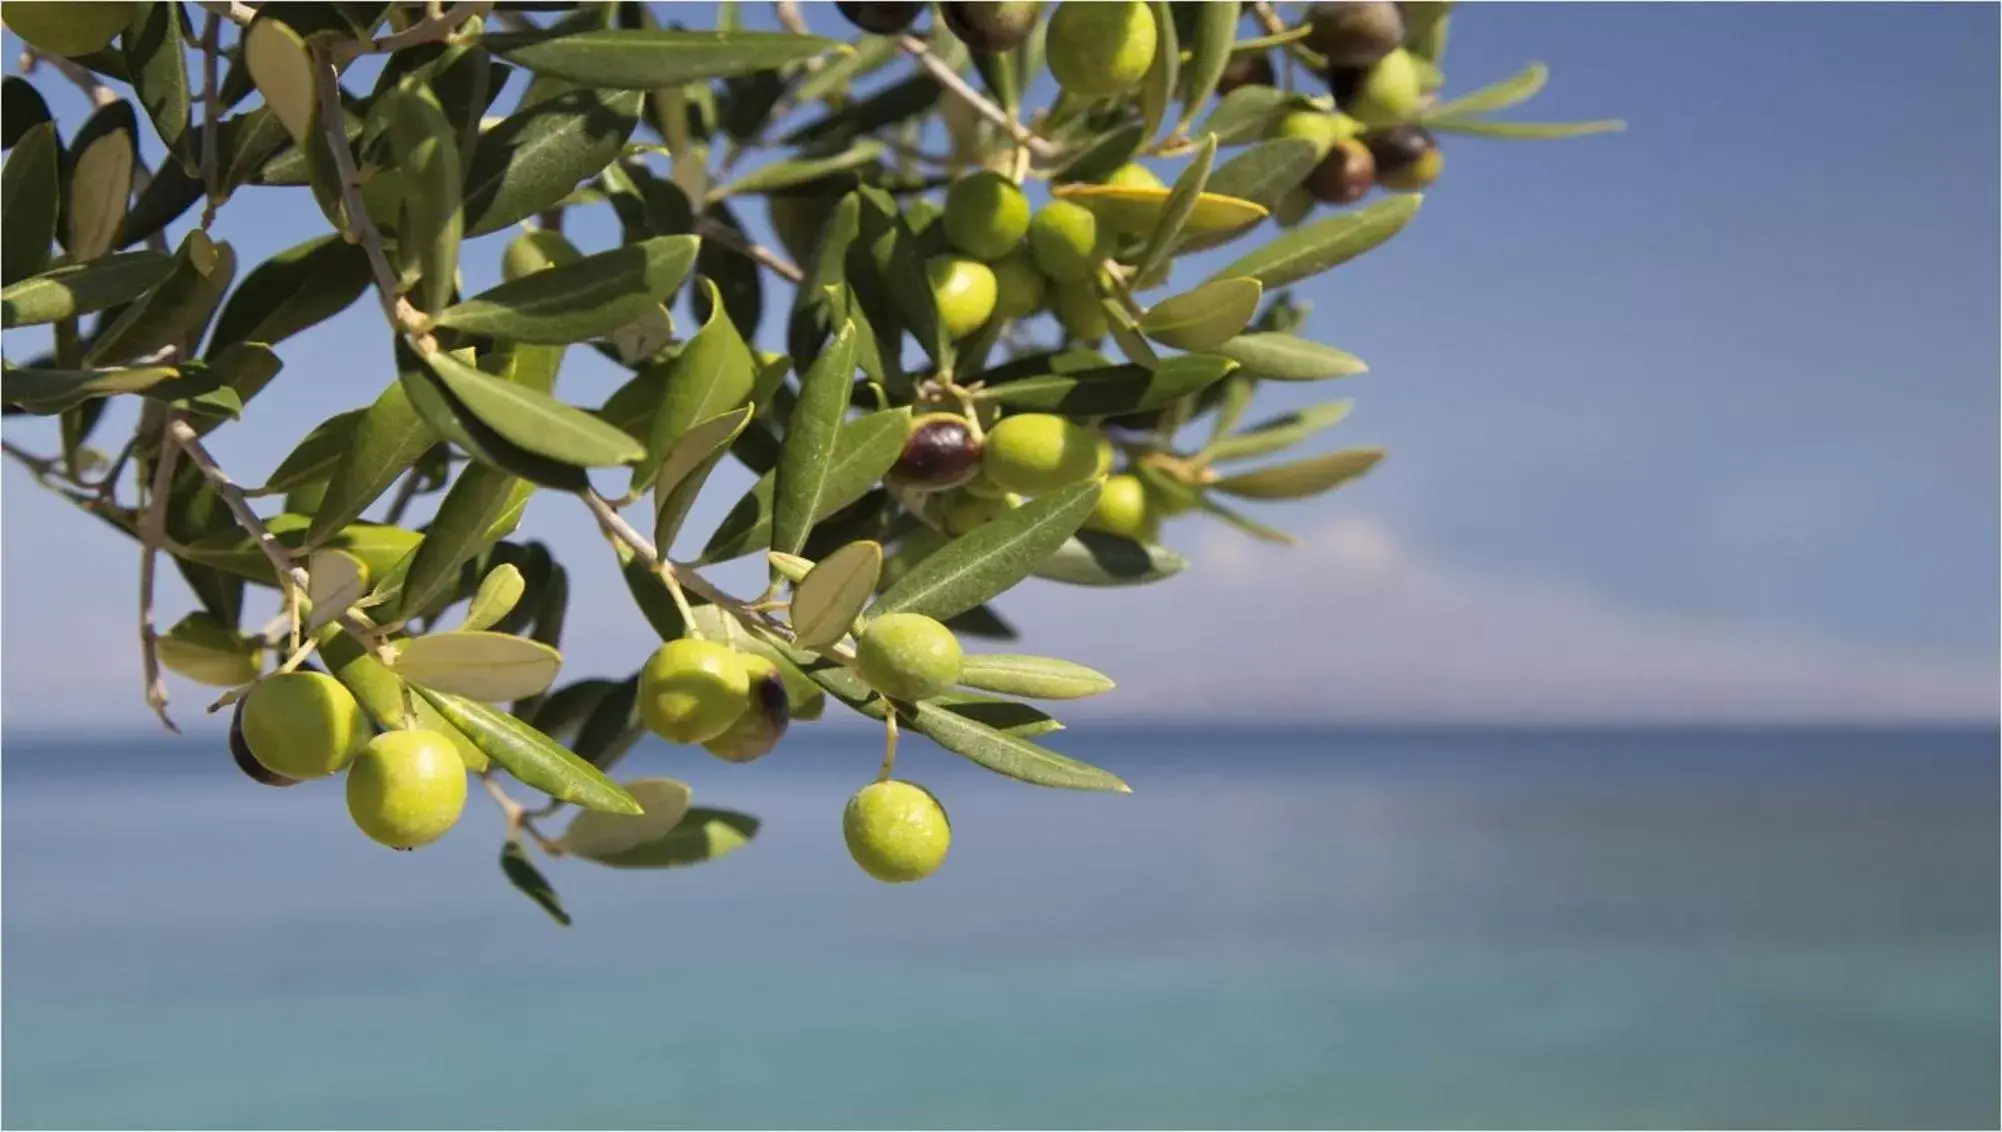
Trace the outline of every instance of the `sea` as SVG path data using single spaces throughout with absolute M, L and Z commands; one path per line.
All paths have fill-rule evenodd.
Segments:
M 1993 730 L 1331 729 L 1090 723 L 1050 738 L 1051 745 L 1125 776 L 1130 797 L 1042 790 L 996 776 L 918 740 L 906 744 L 898 774 L 931 787 L 951 812 L 954 846 L 940 873 L 911 886 L 872 882 L 847 859 L 838 828 L 844 798 L 876 773 L 880 736 L 803 726 L 769 759 L 737 767 L 688 749 L 641 745 L 618 773 L 684 778 L 702 803 L 757 815 L 759 836 L 736 853 L 690 869 L 619 872 L 568 859 L 543 863 L 574 923 L 562 928 L 503 881 L 498 811 L 476 790 L 462 824 L 433 848 L 398 854 L 369 843 L 348 823 L 338 782 L 274 790 L 242 778 L 213 734 L 203 739 L 4 737 L 0 785 L 0 1121 L 10 1128 L 1995 1128 L 1998 1122 L 1998 734 Z

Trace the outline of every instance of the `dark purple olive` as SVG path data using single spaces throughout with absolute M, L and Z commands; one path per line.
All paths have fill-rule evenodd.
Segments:
M 949 28 L 972 51 L 992 53 L 1010 50 L 1022 43 L 1033 29 L 1041 9 L 1040 0 L 964 0 L 940 4 L 940 10 Z
M 1221 97 L 1240 87 L 1252 85 L 1276 86 L 1276 73 L 1268 55 L 1263 52 L 1234 55 L 1219 78 L 1216 87 L 1216 94 Z
M 264 785 L 281 788 L 297 785 L 299 781 L 275 773 L 258 762 L 252 754 L 242 730 L 242 718 L 245 701 L 240 699 L 236 704 L 229 732 L 228 743 L 231 754 L 236 764 L 245 775 Z
M 1363 68 L 1372 64 L 1402 45 L 1405 31 L 1402 16 L 1396 4 L 1387 0 L 1349 0 L 1344 2 L 1314 4 L 1308 11 L 1306 19 L 1310 30 L 1302 44 L 1327 59 L 1331 66 Z
M 1327 154 L 1308 176 L 1305 187 L 1316 199 L 1333 204 L 1351 204 L 1365 196 L 1375 183 L 1375 164 L 1369 149 L 1356 139 L 1339 139 L 1331 146 Z
M 1387 188 L 1402 191 L 1420 191 L 1436 180 L 1443 166 L 1443 158 L 1432 135 L 1422 127 L 1414 124 L 1367 132 L 1361 139 L 1368 147 L 1375 161 L 1377 182 Z
M 837 0 L 836 7 L 844 17 L 861 30 L 879 35 L 891 35 L 907 30 L 925 6 L 920 2 L 891 2 L 887 0 Z
M 935 491 L 960 486 L 972 479 L 981 467 L 982 447 L 965 418 L 949 413 L 933 413 L 919 417 L 914 423 L 898 459 L 887 477 L 900 486 L 923 491 Z

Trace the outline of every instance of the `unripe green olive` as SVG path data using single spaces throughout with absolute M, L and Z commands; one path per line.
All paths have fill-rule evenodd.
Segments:
M 548 268 L 567 265 L 583 258 L 581 252 L 559 231 L 540 228 L 522 233 L 510 242 L 503 255 L 502 272 L 504 280 L 512 281 Z
M 997 260 L 1017 247 L 1028 231 L 1031 211 L 1028 201 L 1018 186 L 998 172 L 982 171 L 959 179 L 947 191 L 943 219 L 945 237 L 958 252 L 985 262 Z
M 1089 280 L 1109 250 L 1109 234 L 1091 209 L 1069 201 L 1055 200 L 1034 214 L 1028 230 L 1028 241 L 1036 264 L 1049 279 L 1058 283 L 1074 283 Z
M 1132 539 L 1151 540 L 1158 530 L 1158 520 L 1154 513 L 1143 482 L 1135 475 L 1121 474 L 1108 476 L 1092 514 L 1085 524 L 1089 528 Z
M 959 256 L 936 256 L 926 262 L 926 271 L 941 321 L 949 337 L 956 339 L 965 337 L 985 325 L 995 311 L 998 287 L 994 274 L 983 262 Z
M 250 750 L 243 732 L 244 701 L 239 700 L 235 706 L 228 737 L 228 746 L 234 762 L 243 773 L 255 781 L 267 786 L 283 788 L 298 785 L 298 780 L 277 774 L 258 762 Z
M 1155 56 L 1159 32 L 1150 6 L 1137 0 L 1066 0 L 1057 7 L 1048 27 L 1045 50 L 1050 71 L 1059 85 L 1073 96 L 1092 99 L 1116 95 L 1136 85 L 1144 77 Z
M 1047 280 L 1035 264 L 1027 248 L 1020 245 L 989 265 L 996 279 L 997 291 L 995 315 L 1010 319 L 1027 317 L 1041 308 L 1045 300 Z
M 1052 491 L 1093 478 L 1099 462 L 1099 433 L 1063 417 L 1044 413 L 1022 413 L 1003 418 L 988 433 L 984 461 L 987 477 L 1008 490 L 1032 496 Z
M 391 731 L 375 737 L 355 759 L 346 776 L 346 799 L 351 818 L 369 838 L 395 849 L 412 849 L 435 842 L 453 827 L 461 817 L 467 793 L 467 770 L 452 741 L 440 732 L 420 730 Z
M 749 689 L 744 707 L 737 719 L 720 735 L 703 743 L 705 749 L 720 758 L 737 763 L 751 762 L 773 750 L 787 730 L 790 717 L 790 704 L 784 681 L 775 664 L 763 656 L 745 653 L 743 660 L 749 682 Z
M 980 0 L 980 2 L 948 2 L 940 4 L 940 10 L 949 28 L 972 51 L 993 53 L 1011 50 L 1024 42 L 1033 29 L 1041 8 L 1040 0 Z
M 1268 129 L 1267 134 L 1270 138 L 1300 138 L 1312 142 L 1320 154 L 1325 155 L 1333 144 L 1342 139 L 1356 136 L 1361 130 L 1361 125 L 1348 115 L 1308 109 L 1295 109 L 1279 116 Z
M 1400 48 L 1387 54 L 1367 71 L 1353 95 L 1343 108 L 1360 121 L 1370 126 L 1387 126 L 1401 123 L 1417 112 L 1422 98 L 1422 88 L 1416 62 L 1407 50 Z
M 836 7 L 847 20 L 861 30 L 878 35 L 892 35 L 907 29 L 923 9 L 924 4 L 918 0 L 837 0 Z
M 273 675 L 258 682 L 246 697 L 241 729 L 255 761 L 286 778 L 303 780 L 328 776 L 344 769 L 369 740 L 370 724 L 353 695 L 338 681 L 325 673 L 298 671 Z
M 741 713 L 750 687 L 742 656 L 733 650 L 713 642 L 691 638 L 668 641 L 652 654 L 642 669 L 639 690 L 640 718 L 653 733 L 670 741 L 687 744 L 704 742 L 725 733 Z
M 921 880 L 938 870 L 948 854 L 951 838 L 950 822 L 941 804 L 927 789 L 899 779 L 872 783 L 852 796 L 843 812 L 843 837 L 855 862 L 872 877 L 891 884 Z
M 1359 200 L 1368 193 L 1375 181 L 1375 165 L 1370 150 L 1356 139 L 1344 139 L 1334 143 L 1308 176 L 1304 187 L 1318 200 L 1335 204 L 1349 204 Z
M 1149 167 L 1133 162 L 1127 162 L 1104 179 L 1104 184 L 1114 187 L 1140 189 L 1162 189 L 1166 187 L 1159 177 Z
M 1385 187 L 1401 191 L 1419 191 L 1433 183 L 1443 169 L 1443 156 L 1430 132 L 1418 125 L 1404 125 L 1368 133 L 1363 140 L 1369 147 L 1375 161 L 1377 182 Z
M 1072 341 L 1095 344 L 1109 332 L 1109 319 L 1095 287 L 1090 281 L 1054 284 L 1051 289 L 1051 307 L 1058 321 Z
M 86 55 L 104 48 L 135 18 L 139 6 L 132 3 L 87 3 L 70 0 L 12 0 L 0 20 L 24 42 L 40 52 L 68 58 Z
M 950 689 L 960 678 L 963 661 L 962 649 L 953 633 L 939 621 L 917 613 L 894 612 L 869 620 L 856 644 L 857 669 L 870 686 L 890 697 L 907 700 L 925 699 Z
M 1305 46 L 1324 57 L 1333 65 L 1344 67 L 1363 67 L 1374 63 L 1402 45 L 1405 29 L 1398 5 L 1388 0 L 1348 0 L 1343 2 L 1313 4 L 1306 15 L 1310 30 L 1304 41 Z
M 1021 497 L 1010 493 L 999 495 L 981 495 L 962 490 L 942 500 L 937 511 L 938 520 L 948 534 L 956 537 L 966 534 L 1020 506 Z
M 1261 51 L 1234 54 L 1219 78 L 1216 88 L 1217 97 L 1221 97 L 1242 86 L 1254 85 L 1271 87 L 1276 85 L 1277 76 L 1268 54 Z
M 959 486 L 976 477 L 981 467 L 982 446 L 965 417 L 950 413 L 928 413 L 914 421 L 898 458 L 885 478 L 898 485 L 920 491 L 937 491 Z

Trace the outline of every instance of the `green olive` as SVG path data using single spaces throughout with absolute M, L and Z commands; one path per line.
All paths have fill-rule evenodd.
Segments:
M 894 35 L 908 28 L 925 7 L 921 0 L 837 0 L 836 8 L 851 23 L 861 30 L 878 35 Z
M 1114 187 L 1141 189 L 1165 189 L 1165 185 L 1151 169 L 1138 163 L 1130 162 L 1121 166 L 1104 179 L 1104 184 Z
M 1089 280 L 1071 283 L 1057 283 L 1051 289 L 1051 305 L 1056 318 L 1071 340 L 1082 343 L 1094 343 L 1104 338 L 1109 331 L 1109 319 L 1096 288 Z
M 790 704 L 784 681 L 776 665 L 766 657 L 746 652 L 742 658 L 750 686 L 744 707 L 737 719 L 720 735 L 701 744 L 707 751 L 727 761 L 738 763 L 750 762 L 771 752 L 786 732 L 790 717 Z
M 855 862 L 872 877 L 891 884 L 921 880 L 935 872 L 945 861 L 952 837 L 949 819 L 937 799 L 925 788 L 898 779 L 872 783 L 852 796 L 843 812 L 843 837 Z
M 1216 84 L 1216 96 L 1222 97 L 1243 86 L 1275 86 L 1277 81 L 1276 72 L 1267 53 L 1260 51 L 1233 54 Z
M 1109 234 L 1090 209 L 1070 201 L 1055 200 L 1034 214 L 1028 230 L 1028 241 L 1036 264 L 1049 279 L 1058 283 L 1074 283 L 1089 280 L 1109 250 Z
M 1408 51 L 1400 48 L 1387 54 L 1366 72 L 1353 96 L 1344 106 L 1345 110 L 1369 126 L 1387 126 L 1401 123 L 1417 112 L 1422 96 L 1422 88 L 1415 60 Z
M 317 672 L 293 672 L 273 675 L 256 684 L 246 698 L 242 727 L 249 749 L 260 764 L 287 778 L 303 780 L 328 776 L 342 770 L 369 741 L 370 723 L 352 694 L 332 676 Z
M 1430 132 L 1418 125 L 1404 125 L 1369 133 L 1362 139 L 1369 147 L 1375 161 L 1377 184 L 1400 191 L 1419 191 L 1434 183 L 1443 168 L 1443 156 Z
M 976 52 L 993 53 L 1011 50 L 1023 42 L 1033 29 L 1042 5 L 1038 0 L 982 0 L 979 2 L 945 2 L 940 5 L 940 10 L 949 28 L 968 48 Z
M 963 660 L 962 649 L 952 631 L 938 621 L 918 613 L 894 612 L 869 620 L 855 646 L 857 669 L 870 686 L 889 697 L 917 701 L 946 691 L 959 681 Z
M 1158 521 L 1153 512 L 1143 483 L 1135 475 L 1121 474 L 1108 477 L 1092 514 L 1085 524 L 1089 528 L 1133 539 L 1152 540 L 1158 529 Z
M 980 470 L 982 446 L 966 418 L 954 413 L 929 413 L 915 419 L 897 460 L 886 475 L 887 482 L 918 491 L 937 491 L 959 486 L 974 478 Z
M 1266 132 L 1269 138 L 1302 138 L 1313 143 L 1319 153 L 1325 155 L 1335 142 L 1361 133 L 1361 125 L 1346 114 L 1301 109 L 1287 112 L 1275 120 Z
M 1375 164 L 1370 150 L 1356 139 L 1343 139 L 1333 144 L 1322 159 L 1309 174 L 1305 187 L 1317 199 L 1332 204 L 1349 204 L 1359 200 L 1373 187 L 1375 179 Z
M 940 523 L 948 534 L 959 537 L 997 518 L 1020 505 L 1021 497 L 1008 493 L 1000 495 L 981 495 L 962 490 L 941 501 L 937 514 Z
M 677 743 L 692 744 L 713 739 L 727 731 L 744 709 L 750 683 L 741 654 L 722 645 L 700 639 L 680 639 L 667 642 L 652 654 L 642 669 L 639 690 L 639 713 L 646 726 L 657 735 Z
M 989 266 L 997 280 L 996 312 L 997 317 L 1012 319 L 1026 317 L 1040 310 L 1045 300 L 1047 281 L 1035 264 L 1027 248 L 1019 245 L 1006 255 L 994 261 Z
M 1027 199 L 1017 185 L 998 172 L 981 171 L 957 180 L 946 193 L 943 221 L 946 238 L 959 252 L 982 261 L 997 260 L 1014 249 L 1027 233 L 1031 210 Z
M 584 256 L 560 231 L 539 228 L 523 233 L 510 242 L 503 255 L 502 274 L 504 280 L 512 281 L 545 269 L 575 262 Z
M 346 776 L 346 799 L 351 818 L 369 838 L 392 848 L 411 849 L 435 842 L 459 821 L 467 795 L 467 770 L 450 738 L 435 731 L 399 730 L 379 735 L 356 757 Z
M 1404 23 L 1397 4 L 1388 0 L 1349 0 L 1345 2 L 1313 4 L 1307 14 L 1309 33 L 1303 42 L 1306 47 L 1327 59 L 1330 64 L 1341 67 L 1363 67 L 1374 63 L 1402 45 L 1405 32 Z
M 1008 490 L 1028 495 L 1042 494 L 1091 479 L 1099 463 L 1099 433 L 1054 414 L 1026 413 L 1005 417 L 988 432 L 985 459 L 986 473 L 993 481 Z
M 235 705 L 228 737 L 228 746 L 234 762 L 245 775 L 263 785 L 281 788 L 297 785 L 299 781 L 276 773 L 259 763 L 251 752 L 243 732 L 244 701 L 240 700 Z
M 72 0 L 12 0 L 0 20 L 24 42 L 38 51 L 67 58 L 86 55 L 104 48 L 134 19 L 140 6 L 132 3 L 89 3 Z
M 1051 75 L 1066 92 L 1079 98 L 1094 99 L 1118 94 L 1141 82 L 1154 58 L 1159 34 L 1150 5 L 1136 0 L 1067 0 L 1058 6 L 1048 25 L 1045 50 Z
M 986 324 L 996 309 L 998 286 L 993 271 L 980 261 L 958 256 L 936 256 L 926 262 L 926 271 L 940 318 L 949 337 L 957 339 L 967 336 Z

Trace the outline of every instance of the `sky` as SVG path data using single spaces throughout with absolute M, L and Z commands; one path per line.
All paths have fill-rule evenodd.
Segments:
M 1264 389 L 1248 420 L 1340 394 L 1357 406 L 1320 446 L 1384 445 L 1390 456 L 1366 479 L 1311 502 L 1249 507 L 1304 541 L 1282 551 L 1197 519 L 1172 524 L 1165 540 L 1192 560 L 1187 573 L 1144 590 L 1083 590 L 1032 582 L 997 603 L 1024 633 L 1019 647 L 1101 666 L 1121 687 L 1065 717 L 1231 716 L 1281 721 L 1802 722 L 1995 721 L 1998 679 L 1998 9 L 1991 5 L 1478 5 L 1462 7 L 1445 64 L 1451 96 L 1544 60 L 1554 76 L 1521 119 L 1625 118 L 1627 133 L 1549 143 L 1446 137 L 1446 171 L 1410 227 L 1383 248 L 1296 289 L 1313 310 L 1306 333 L 1365 357 L 1372 371 L 1323 386 Z M 0 484 L 0 724 L 8 731 L 148 727 L 135 642 L 137 547 L 70 510 L 10 463 Z M 394 375 L 378 309 L 363 303 L 281 348 L 287 370 L 212 447 L 243 482 L 257 482 L 318 419 L 369 402 Z M 564 677 L 631 672 L 656 641 L 628 603 L 609 552 L 582 507 L 544 494 L 531 505 L 521 536 L 547 539 L 573 569 Z M 247 265 L 318 232 L 323 223 L 301 188 L 240 193 L 217 225 Z M 558 392 L 593 405 L 617 384 L 611 365 L 573 351 Z M 698 543 L 749 479 L 720 473 L 687 526 Z M 467 285 L 493 282 L 501 240 L 468 246 Z M 214 691 L 175 680 L 176 716 L 195 727 Z M 48 452 L 54 429 L 9 417 L 8 439 Z M 605 219 L 579 215 L 572 231 L 588 251 L 616 239 Z M 1175 284 L 1192 284 L 1239 252 L 1236 246 L 1179 267 Z M 81 96 L 43 83 L 69 133 L 81 118 Z M 191 602 L 170 574 L 160 597 L 169 622 Z M 15 332 L 4 345 L 16 361 L 42 348 L 42 338 Z M 843 34 L 830 4 L 809 6 L 815 28 Z M 762 345 L 778 349 L 781 318 L 768 316 Z

